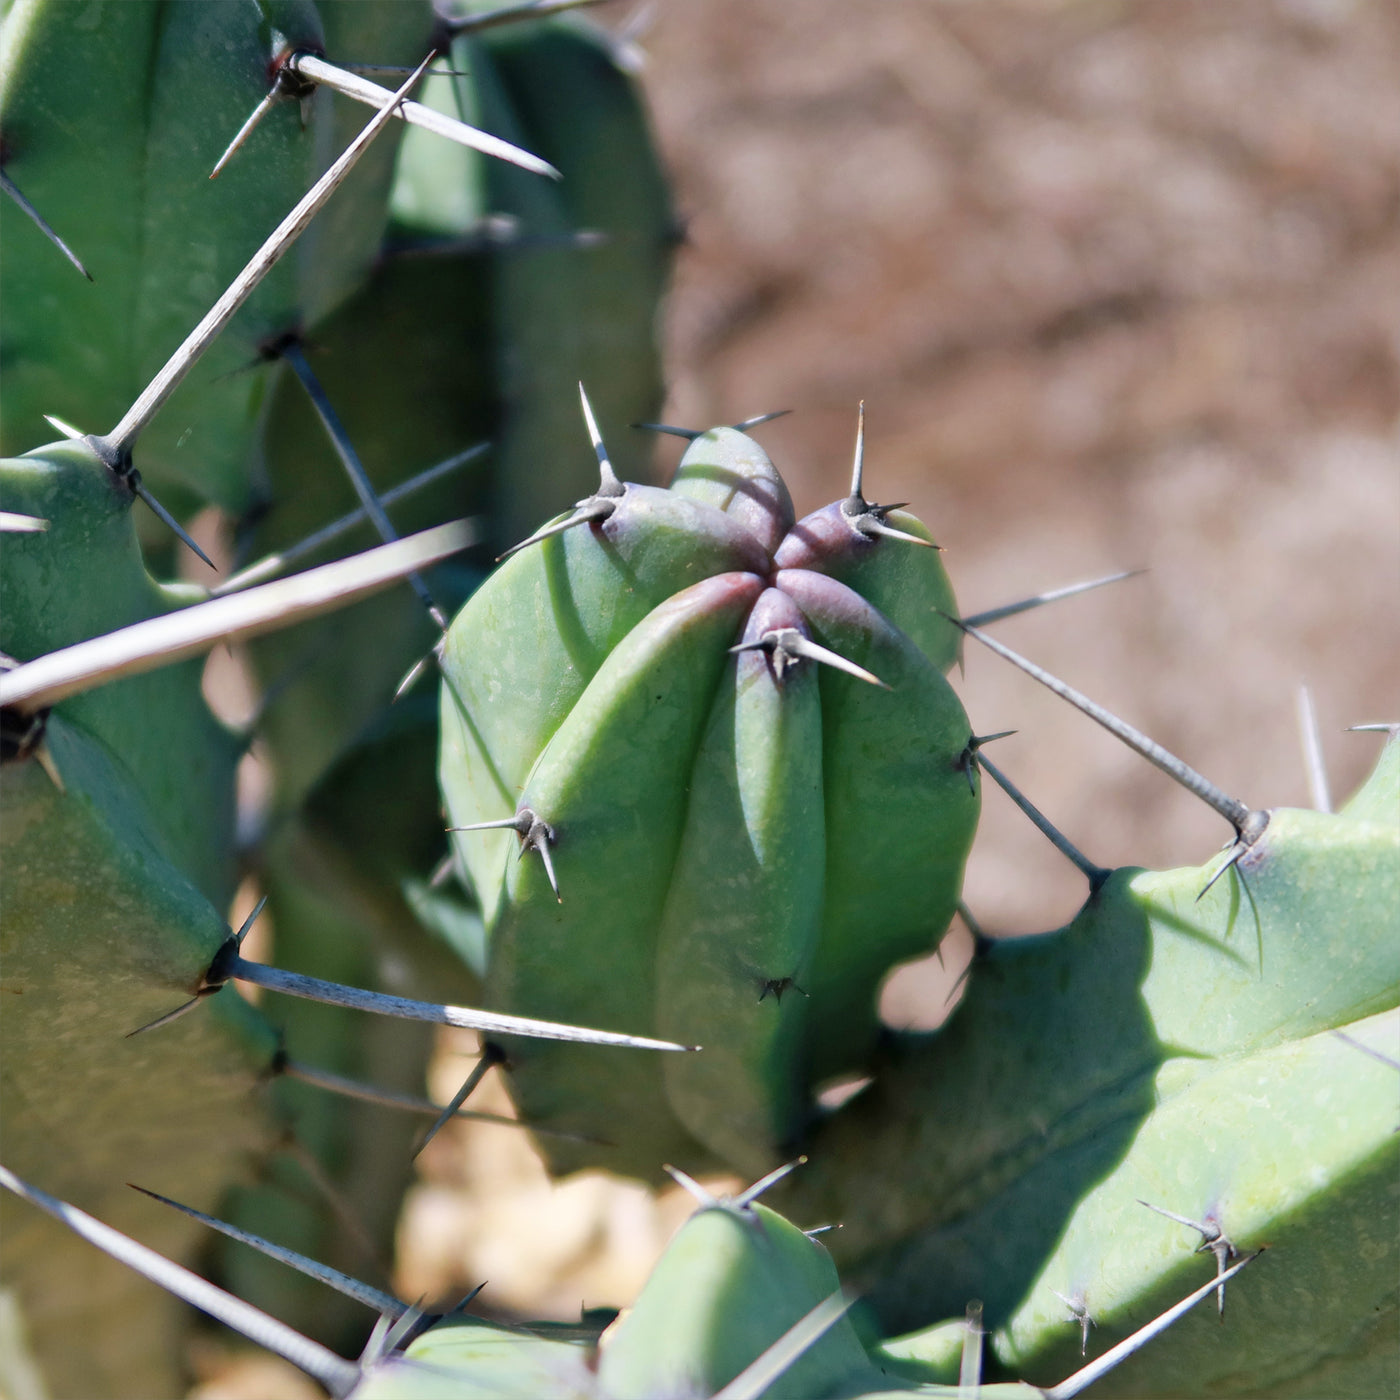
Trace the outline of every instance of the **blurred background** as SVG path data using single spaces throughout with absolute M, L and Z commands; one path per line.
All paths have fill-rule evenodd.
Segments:
M 997 635 L 1140 727 L 1251 806 L 1310 805 L 1297 716 L 1298 686 L 1310 686 L 1333 795 L 1341 801 L 1374 760 L 1380 741 L 1346 726 L 1400 718 L 1400 14 L 1393 0 L 868 0 L 664 0 L 638 15 L 630 0 L 592 11 L 605 25 L 636 38 L 660 144 L 670 164 L 686 234 L 664 329 L 671 387 L 666 421 L 696 428 L 785 407 L 792 414 L 758 431 L 805 512 L 847 492 L 858 400 L 867 401 L 867 495 L 910 505 L 934 530 L 966 613 L 1123 568 L 1146 574 L 998 625 Z M 430 1146 L 400 1231 L 400 1296 L 445 1295 L 490 1280 L 481 1302 L 507 1313 L 558 1317 L 629 1300 L 690 1201 L 590 1176 L 550 1186 L 519 1133 L 457 1124 Z M 1015 729 L 994 760 L 1100 865 L 1204 863 L 1230 832 L 1214 814 L 1027 678 L 970 642 L 961 692 L 977 732 Z M 965 899 L 989 933 L 1040 931 L 1065 922 L 1083 898 L 1083 882 L 989 783 Z M 939 966 L 897 973 L 884 1002 L 892 1024 L 935 1024 L 968 943 L 958 930 Z M 470 1042 L 445 1040 L 434 1073 L 444 1099 L 461 1083 Z M 680 454 L 669 440 L 657 446 L 663 474 Z M 226 1395 L 229 1371 L 196 1393 Z M 251 1393 L 274 1394 L 261 1370 Z

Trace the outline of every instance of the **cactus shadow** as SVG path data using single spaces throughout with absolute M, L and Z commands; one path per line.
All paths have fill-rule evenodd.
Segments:
M 1159 1039 L 1141 989 L 1152 959 L 1149 914 L 1128 888 L 1134 870 L 1116 872 L 1065 929 L 1041 936 L 994 941 L 976 963 L 965 999 L 945 1026 L 932 1034 L 892 1036 L 872 1086 L 820 1128 L 807 1148 L 812 1163 L 786 1194 L 793 1210 L 839 1220 L 845 1228 L 827 1238 L 848 1279 L 860 1288 L 886 1336 L 962 1315 L 969 1299 L 981 1299 L 991 1329 L 1007 1320 L 1026 1296 L 1080 1201 L 1121 1162 L 1156 1102 L 1155 1072 L 1172 1053 Z

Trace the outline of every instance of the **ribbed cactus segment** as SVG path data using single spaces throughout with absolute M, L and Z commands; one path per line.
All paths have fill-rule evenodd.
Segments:
M 215 182 L 208 178 L 220 154 L 273 84 L 282 61 L 297 48 L 365 55 L 387 63 L 417 62 L 426 53 L 433 16 L 425 4 L 295 3 L 191 4 L 138 0 L 94 9 L 77 22 L 71 6 L 46 0 L 20 0 L 6 15 L 0 47 L 0 119 L 5 173 L 71 246 L 93 277 L 86 282 L 9 200 L 0 201 L 6 251 L 0 282 L 6 309 L 3 345 L 6 373 L 5 452 L 33 448 L 49 435 L 41 415 L 55 413 L 87 432 L 106 432 L 359 124 L 365 111 L 323 92 L 310 102 L 305 126 L 296 100 L 278 101 Z M 139 465 L 159 495 L 166 487 L 176 514 L 205 501 L 240 510 L 249 501 L 259 409 L 270 370 L 257 364 L 262 346 L 323 317 L 362 278 L 377 248 L 387 211 L 394 142 L 391 134 L 352 177 L 331 216 L 312 228 L 299 258 L 275 270 L 200 368 L 176 393 L 141 440 Z
M 216 721 L 200 696 L 201 663 L 193 660 L 75 697 L 32 719 L 35 748 L 7 757 L 0 789 L 0 900 L 5 910 L 0 948 L 6 1004 L 0 1022 L 0 1096 L 5 1104 L 4 1160 L 175 1253 L 187 1248 L 188 1228 L 160 1221 L 150 1233 L 121 1183 L 134 1177 L 157 1180 L 207 1205 L 242 1154 L 263 1145 L 272 1131 L 251 1089 L 275 1051 L 272 1032 L 245 1001 L 229 996 L 157 1034 L 128 1039 L 130 1033 L 189 998 L 229 932 L 222 914 L 232 893 L 234 740 Z M 0 464 L 0 508 L 48 520 L 47 530 L 7 536 L 0 554 L 0 588 L 6 600 L 0 650 L 22 659 L 185 605 L 196 591 L 157 586 L 142 567 L 131 517 L 132 498 L 86 447 L 63 444 Z M 67 1234 L 42 1219 L 15 1220 L 7 1203 L 2 1227 L 5 1277 L 30 1315 L 31 1335 L 57 1393 L 149 1396 L 173 1389 L 167 1351 L 151 1336 L 174 1331 L 175 1315 L 153 1315 L 148 1297 L 120 1269 L 72 1250 Z
M 69 441 L 0 462 L 0 508 L 47 520 L 44 531 L 6 536 L 0 555 L 0 579 L 7 599 L 0 651 L 22 661 L 197 601 L 203 593 L 189 586 L 156 584 L 144 568 L 133 522 L 133 497 L 85 444 Z M 212 715 L 200 692 L 201 661 L 190 661 L 68 699 L 53 713 L 118 756 L 156 825 L 167 856 L 221 909 L 233 893 L 234 770 L 240 744 Z
M 587 1010 L 592 1023 L 706 1047 L 677 1066 L 529 1044 L 512 1051 L 514 1089 L 527 1119 L 598 1139 L 594 1148 L 542 1143 L 556 1171 L 596 1163 L 650 1177 L 667 1157 L 692 1165 L 710 1155 L 752 1172 L 768 1168 L 803 1128 L 820 1078 L 863 1066 L 877 1037 L 877 986 L 892 964 L 932 948 L 951 919 L 979 804 L 961 758 L 971 738 L 965 714 L 941 673 L 915 643 L 851 588 L 821 571 L 775 566 L 798 530 L 787 489 L 764 450 L 735 428 L 695 435 L 670 490 L 609 483 L 514 554 L 453 622 L 444 649 L 442 786 L 454 828 L 515 820 L 515 829 L 458 830 L 455 846 L 479 896 L 488 931 L 487 989 L 498 1005 L 546 1016 Z M 873 536 L 876 551 L 917 548 L 904 539 Z
M 1198 1245 L 1225 1262 L 1266 1244 L 1272 1251 L 1229 1296 L 1224 1329 L 1209 1315 L 1196 1315 L 1115 1376 L 1115 1394 L 1373 1394 L 1394 1362 L 1397 1132 L 1397 959 L 1392 915 L 1400 896 L 1400 823 L 1391 803 L 1394 743 L 1368 785 L 1340 815 L 1280 809 L 1234 871 L 1200 894 L 1215 867 L 1114 872 L 1066 929 L 1040 938 L 995 941 L 978 960 L 964 1001 L 940 1033 L 900 1036 L 875 1064 L 875 1083 L 813 1136 L 811 1167 L 786 1192 L 791 1209 L 843 1219 L 834 1247 L 892 1331 L 960 1314 L 968 1297 L 982 1298 L 994 1353 L 1008 1372 L 1045 1383 L 1071 1368 L 1082 1341 L 1075 1318 L 1092 1318 L 1088 1345 L 1101 1351 L 1202 1279 Z

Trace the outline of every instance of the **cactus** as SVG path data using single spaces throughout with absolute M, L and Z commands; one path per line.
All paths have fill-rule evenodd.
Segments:
M 16 0 L 0 38 L 5 214 L 5 451 L 0 477 L 4 619 L 4 1185 L 363 1400 L 450 1394 L 937 1396 L 1068 1397 L 1097 1382 L 1116 1393 L 1379 1394 L 1393 1378 L 1396 969 L 1385 916 L 1397 901 L 1397 743 L 1342 813 L 1255 812 L 1001 645 L 959 611 L 930 533 L 913 515 L 865 501 L 861 425 L 850 496 L 802 519 L 748 423 L 693 434 L 669 489 L 643 484 L 648 440 L 619 430 L 656 414 L 661 385 L 651 328 L 676 231 L 639 105 L 607 39 L 569 17 L 498 30 L 491 12 L 436 20 L 426 6 L 268 0 L 244 7 L 137 3 L 74 14 L 55 0 Z M 422 1027 L 365 1028 L 346 1006 L 481 1029 L 486 1051 L 443 1118 L 502 1060 L 526 1122 L 557 1173 L 596 1163 L 651 1179 L 726 1164 L 764 1179 L 735 1198 L 703 1198 L 626 1316 L 520 1329 L 416 1308 L 345 1275 L 335 1226 L 292 1200 L 315 1175 L 348 1200 L 371 1249 L 388 1241 L 414 1130 L 325 1089 L 415 1108 Z M 944 679 L 968 638 L 1003 651 L 1206 799 L 1236 830 L 1228 854 L 1198 871 L 1103 871 L 1032 813 L 1089 880 L 1084 910 L 1060 932 L 1017 942 L 980 937 L 964 1002 L 937 1034 L 885 1033 L 873 1003 L 887 969 L 935 946 L 952 919 L 985 774 L 1014 793 Z M 176 1321 L 49 1222 L 5 1200 L 0 1389 L 22 1382 L 11 1297 L 56 1394 L 171 1392 Z M 315 1337 L 280 1328 L 98 1225 L 88 1210 L 173 1254 L 187 1252 L 191 1220 L 120 1189 L 128 1178 L 203 1205 L 237 1179 L 231 1213 L 340 1295 L 321 1297 L 228 1247 L 222 1277 Z M 293 558 L 343 552 L 304 537 L 353 502 L 381 536 L 470 510 L 495 549 L 587 487 L 571 389 L 585 377 L 618 456 L 608 455 L 585 399 L 599 488 L 518 545 L 476 593 L 488 556 L 442 565 L 465 536 L 433 532 L 257 590 Z M 408 574 L 413 586 L 250 648 L 270 701 L 253 734 L 231 735 L 203 703 L 197 653 L 215 643 Z M 156 582 L 174 560 L 135 497 L 181 528 L 202 502 L 239 514 L 244 545 L 268 558 L 213 590 Z M 415 107 L 329 61 L 420 59 L 433 26 L 453 65 Z M 248 866 L 270 896 L 280 968 L 248 959 L 223 913 Z M 234 837 L 234 765 L 250 740 L 272 754 L 279 784 L 264 828 Z M 462 891 L 443 888 L 435 751 Z M 318 179 L 357 121 L 328 83 L 385 110 Z M 357 1365 L 320 1345 L 356 1346 L 365 1303 L 389 1317 Z M 841 1222 L 830 1253 L 756 1196 L 767 1189 L 793 1219 Z M 443 681 L 388 708 L 396 680 L 423 657 Z M 858 1073 L 871 1081 L 840 1109 L 818 1102 L 825 1080 Z M 390 523 L 387 498 L 444 456 L 428 487 Z M 398 115 L 418 123 L 400 145 L 368 143 Z M 1139 1345 L 1198 1302 L 1207 1305 L 1138 1357 Z M 257 1010 L 225 989 L 233 981 L 270 993 Z M 800 1174 L 771 1169 L 799 1146 L 812 1160 Z M 474 998 L 480 978 L 495 1013 L 441 1002 Z M 865 1294 L 850 1318 L 836 1269 Z
M 481 901 L 487 932 L 486 989 L 495 1004 L 553 1016 L 586 1006 L 597 1023 L 710 1047 L 680 1070 L 604 1061 L 589 1054 L 510 1047 L 511 1081 L 526 1119 L 604 1140 L 598 1151 L 552 1143 L 543 1150 L 560 1171 L 589 1160 L 649 1176 L 669 1157 L 695 1165 L 711 1155 L 745 1169 L 767 1169 L 804 1127 L 817 1079 L 864 1065 L 876 1036 L 875 988 L 891 964 L 932 947 L 951 918 L 979 805 L 967 719 L 943 675 L 958 634 L 941 616 L 903 632 L 855 590 L 865 585 L 917 620 L 951 595 L 923 527 L 862 498 L 860 446 L 849 499 L 798 523 L 782 479 L 754 439 L 730 427 L 694 435 L 668 491 L 618 482 L 584 401 L 602 473 L 598 491 L 524 543 L 457 616 L 444 645 L 442 782 L 461 860 Z M 632 1118 L 618 1142 L 621 1105 Z
M 8 608 L 3 645 L 24 663 L 6 677 L 6 759 L 35 759 L 5 775 L 7 991 L 28 997 L 5 1021 L 6 1104 L 44 1104 L 5 1139 L 18 1167 L 99 1205 L 122 1179 L 160 1171 L 163 1183 L 206 1200 L 245 1158 L 264 1157 L 291 1121 L 300 1137 L 324 1142 L 325 1101 L 286 1081 L 291 1071 L 325 1084 L 334 1043 L 311 1034 L 311 1067 L 290 1060 L 269 1023 L 233 996 L 214 997 L 214 1014 L 184 1015 L 231 980 L 273 975 L 242 959 L 221 915 L 233 892 L 233 770 L 245 740 L 222 729 L 201 700 L 197 661 L 81 694 L 96 679 L 153 664 L 168 645 L 177 657 L 268 624 L 263 595 L 304 594 L 321 573 L 192 608 L 184 640 L 133 641 L 116 670 L 80 661 L 154 614 L 189 608 L 206 590 L 157 586 L 143 570 L 131 506 L 138 494 L 171 524 L 204 499 L 241 509 L 259 490 L 252 467 L 267 366 L 233 376 L 273 346 L 297 360 L 295 338 L 363 277 L 387 216 L 391 151 L 317 223 L 311 220 L 398 109 L 393 97 L 236 277 L 251 248 L 299 192 L 335 132 L 324 110 L 304 133 L 290 110 L 276 111 L 222 174 L 212 202 L 194 194 L 233 129 L 227 102 L 206 104 L 193 124 L 178 111 L 204 81 L 254 84 L 312 63 L 327 42 L 394 60 L 422 44 L 431 15 L 425 6 L 324 6 L 325 34 L 311 5 L 222 13 L 184 6 L 134 5 L 104 12 L 87 48 L 69 44 L 61 5 L 16 6 L 5 25 L 6 192 L 18 196 L 21 178 L 54 221 L 72 231 L 75 201 L 106 201 L 137 217 L 132 229 L 106 230 L 93 268 L 101 286 L 153 301 L 160 327 L 184 330 L 227 278 L 232 284 L 123 416 L 120 409 L 172 340 L 97 300 L 60 260 L 62 315 L 49 315 L 50 249 L 29 229 L 19 241 L 44 274 L 7 290 L 7 427 L 29 435 L 36 401 L 95 427 L 105 412 L 121 419 L 109 434 L 70 442 L 41 448 L 1 468 L 6 528 L 20 531 L 4 553 Z M 89 1288 L 58 1286 L 71 1261 L 48 1230 L 7 1231 L 6 1275 L 26 1299 L 34 1342 L 64 1393 L 162 1393 L 170 1389 L 169 1345 L 146 1353 L 146 1369 L 131 1364 L 137 1296 L 99 1272 Z M 55 116 L 111 117 L 62 82 L 123 47 L 154 66 L 159 101 L 135 115 L 120 159 L 88 172 L 57 149 Z M 185 257 L 212 263 L 218 282 L 191 279 L 179 257 L 144 261 L 161 240 L 138 236 L 144 206 L 119 188 L 132 163 L 152 166 L 150 217 L 159 219 L 160 178 L 198 204 L 199 218 L 160 225 Z M 310 776 L 332 791 L 383 767 L 375 710 L 360 710 Z M 390 1148 L 387 1172 L 362 1151 L 358 1178 L 375 1197 L 387 1236 L 406 1174 L 407 1137 L 370 1130 Z M 421 773 L 420 887 L 431 868 L 421 838 L 442 842 L 432 815 L 432 706 L 412 737 Z M 275 893 L 306 878 L 304 849 L 292 831 L 268 849 Z M 446 549 L 392 546 L 379 585 L 462 548 L 460 529 Z M 58 344 L 79 342 L 67 317 L 84 322 L 88 359 L 51 403 Z M 75 1363 L 61 1339 L 100 1295 L 101 1341 Z M 352 560 L 312 610 L 294 603 L 283 622 L 368 593 Z M 398 903 L 387 923 L 391 937 L 414 923 L 399 884 L 413 872 L 390 861 L 379 876 Z M 550 166 L 479 132 L 468 141 L 549 174 Z M 314 889 L 282 895 L 287 913 L 315 924 Z M 396 1013 L 458 1020 L 472 1014 L 399 1000 Z M 302 266 L 276 262 L 311 223 Z M 139 461 L 175 512 L 165 509 L 143 484 L 132 453 L 139 435 Z M 159 1239 L 181 1250 L 187 1227 L 162 1224 Z M 112 1047 L 137 1028 L 151 1030 L 121 1056 Z M 79 1150 L 85 1130 L 106 1144 L 99 1154 Z M 351 847 L 361 835 L 352 819 L 336 835 Z M 178 53 L 178 64 L 159 63 L 158 39 Z M 403 1051 L 378 1057 L 388 1080 Z M 272 1094 L 257 1091 L 259 1077 L 281 1074 Z M 263 181 L 271 148 L 278 177 Z M 147 1330 L 171 1331 L 170 1314 Z M 164 296 L 161 275 L 182 291 Z

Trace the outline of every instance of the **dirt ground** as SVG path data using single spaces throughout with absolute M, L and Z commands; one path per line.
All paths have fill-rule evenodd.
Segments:
M 1377 736 L 1343 733 L 1348 724 L 1400 718 L 1400 8 L 1386 0 L 1023 0 L 878 0 L 669 0 L 648 11 L 643 76 L 687 231 L 665 325 L 671 389 L 667 421 L 697 427 L 785 407 L 794 412 L 760 431 L 804 512 L 846 492 L 858 400 L 868 404 L 867 493 L 877 500 L 908 500 L 936 534 L 966 613 L 1118 568 L 1146 574 L 998 626 L 998 635 L 1115 710 L 1253 806 L 1310 805 L 1296 709 L 1299 684 L 1310 686 L 1333 792 L 1345 796 L 1376 756 Z M 399 1286 L 409 1298 L 489 1280 L 496 1306 L 545 1317 L 628 1300 L 687 1206 L 597 1177 L 549 1186 L 519 1135 L 469 1127 L 434 1143 L 403 1221 Z M 970 644 L 961 690 L 977 731 L 1018 730 L 996 746 L 995 760 L 1100 865 L 1202 863 L 1229 833 L 1218 817 L 1027 678 Z M 1079 904 L 1083 880 L 991 789 L 965 889 L 968 905 L 991 933 L 1053 928 Z M 946 972 L 905 972 L 885 999 L 891 1021 L 928 1023 L 942 1013 Z M 463 1076 L 452 1042 L 435 1070 L 447 1095 Z M 613 28 L 632 20 L 630 4 L 596 11 Z

